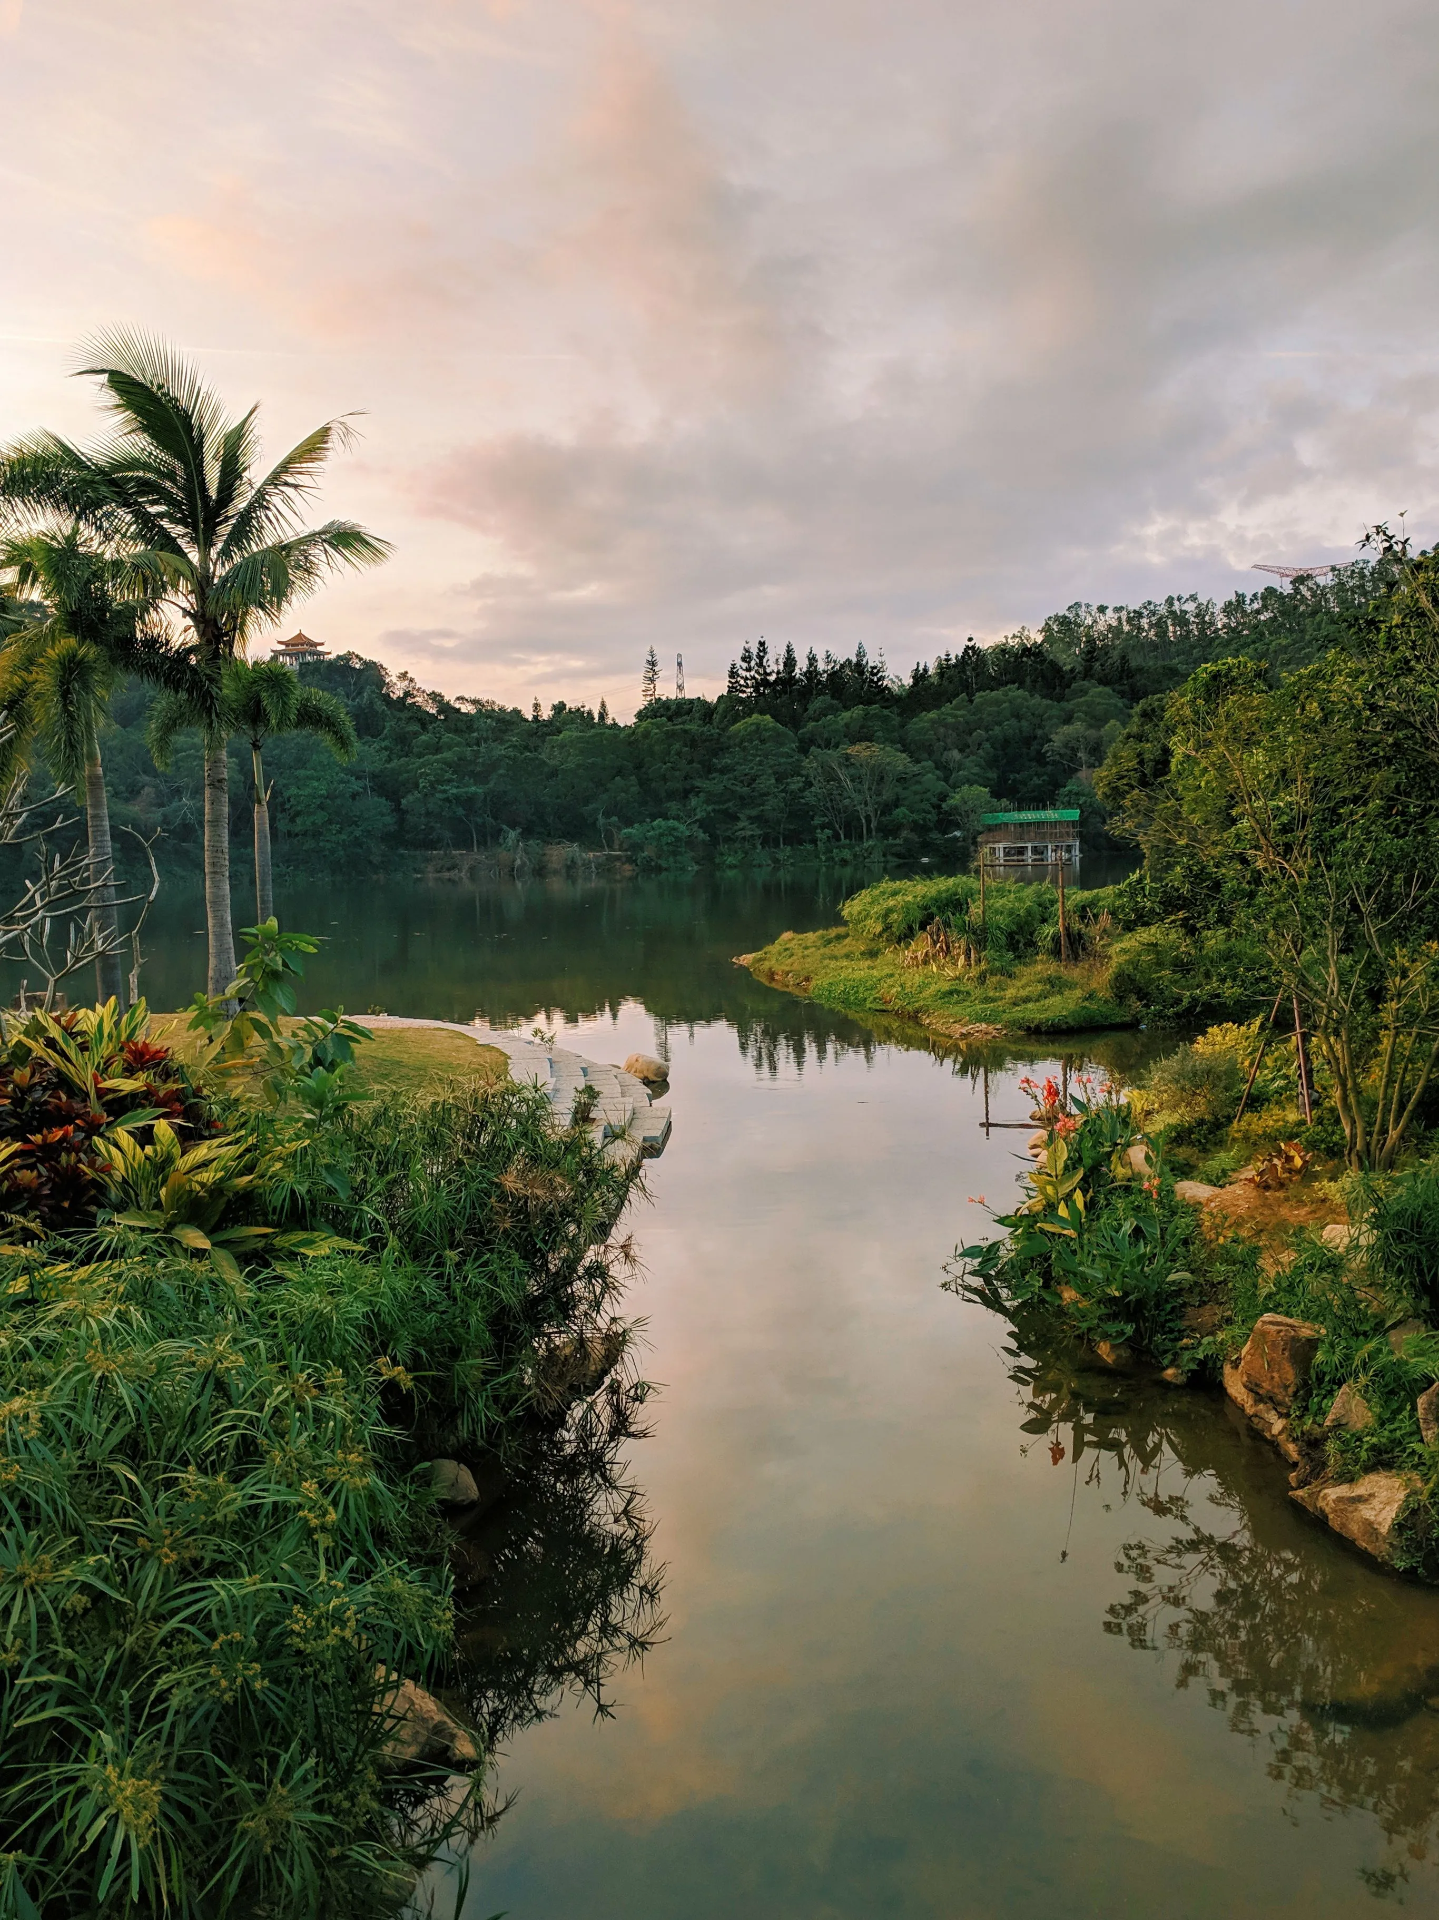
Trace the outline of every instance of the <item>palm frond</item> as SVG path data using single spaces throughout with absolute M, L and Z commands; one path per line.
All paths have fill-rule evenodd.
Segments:
M 166 690 L 152 703 L 146 729 L 146 742 L 156 766 L 163 771 L 168 769 L 178 735 L 188 730 L 206 730 L 212 716 L 199 702 L 173 690 Z
M 223 569 L 258 547 L 293 536 L 296 530 L 296 511 L 300 503 L 316 491 L 323 466 L 336 446 L 349 448 L 355 437 L 344 416 L 322 424 L 296 444 L 256 483 L 243 507 L 237 512 L 216 559 Z

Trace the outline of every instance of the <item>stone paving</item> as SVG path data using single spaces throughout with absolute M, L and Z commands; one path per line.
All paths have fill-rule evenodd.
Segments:
M 569 1125 L 576 1098 L 584 1088 L 594 1088 L 596 1096 L 588 1125 L 607 1151 L 627 1159 L 659 1157 L 668 1141 L 672 1125 L 669 1104 L 654 1102 L 643 1082 L 619 1067 L 590 1060 L 578 1054 L 504 1029 L 495 1029 L 478 1019 L 469 1025 L 433 1019 L 386 1015 L 363 1016 L 363 1023 L 374 1028 L 420 1027 L 439 1028 L 464 1034 L 478 1044 L 495 1047 L 509 1057 L 511 1078 L 535 1085 L 546 1094 L 560 1124 Z

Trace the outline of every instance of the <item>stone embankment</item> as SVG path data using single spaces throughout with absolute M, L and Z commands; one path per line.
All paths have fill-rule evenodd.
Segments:
M 645 1079 L 623 1067 L 596 1062 L 563 1048 L 476 1021 L 468 1025 L 433 1019 L 385 1015 L 366 1016 L 365 1024 L 377 1028 L 430 1028 L 457 1032 L 507 1055 L 512 1080 L 534 1085 L 544 1092 L 560 1125 L 570 1125 L 577 1100 L 584 1093 L 590 1103 L 586 1124 L 608 1154 L 633 1160 L 660 1156 L 670 1136 L 672 1120 L 669 1105 L 655 1101 Z M 651 1068 L 660 1065 L 644 1056 L 631 1056 Z
M 1369 1472 L 1354 1480 L 1335 1480 L 1328 1469 L 1324 1441 L 1338 1427 L 1361 1432 L 1373 1424 L 1374 1414 L 1352 1382 L 1337 1393 L 1319 1432 L 1294 1427 L 1294 1410 L 1305 1395 L 1325 1328 L 1275 1312 L 1259 1317 L 1243 1350 L 1223 1370 L 1224 1391 L 1254 1429 L 1271 1442 L 1291 1465 L 1291 1498 L 1358 1548 L 1388 1565 L 1394 1561 L 1398 1522 L 1420 1483 L 1416 1475 L 1385 1470 Z M 1188 1180 L 1175 1183 L 1176 1196 L 1232 1228 L 1264 1238 L 1264 1226 L 1318 1226 L 1326 1204 L 1317 1195 L 1307 1204 L 1296 1194 L 1278 1220 L 1256 1218 L 1255 1202 L 1263 1199 L 1251 1177 L 1240 1176 L 1223 1189 Z M 1319 1238 L 1335 1252 L 1362 1251 L 1363 1239 L 1348 1222 L 1323 1225 Z M 1426 1441 L 1439 1430 L 1439 1389 L 1436 1385 L 1418 1399 L 1417 1414 Z M 1395 1351 L 1419 1323 L 1407 1323 L 1388 1334 Z

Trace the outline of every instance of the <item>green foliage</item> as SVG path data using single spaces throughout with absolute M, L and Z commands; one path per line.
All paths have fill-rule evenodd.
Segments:
M 169 1137 L 201 1142 L 219 1127 L 209 1102 L 185 1063 L 147 1037 L 149 1014 L 143 1002 L 122 1015 L 113 1001 L 98 1009 L 77 1009 L 55 1017 L 41 1012 L 5 1020 L 0 1055 L 0 1206 L 13 1229 L 37 1233 L 88 1228 L 106 1199 L 111 1150 L 121 1138 L 143 1147 L 162 1126 Z
M 1427 1161 L 1401 1180 L 1368 1190 L 1368 1206 L 1363 1216 L 1365 1238 L 1372 1263 L 1384 1276 L 1398 1306 L 1439 1324 L 1439 1164 Z
M 936 920 L 955 926 L 968 920 L 971 906 L 978 902 L 979 882 L 968 876 L 948 876 L 925 880 L 883 881 L 847 899 L 840 910 L 843 920 L 856 934 L 894 946 L 904 945 Z
M 216 1073 L 257 1079 L 267 1101 L 277 1107 L 295 1099 L 321 1119 L 331 1117 L 346 1100 L 357 1097 L 349 1076 L 355 1043 L 369 1039 L 371 1033 L 336 1009 L 297 1019 L 295 984 L 303 977 L 305 956 L 318 950 L 318 942 L 306 935 L 282 933 L 273 918 L 241 932 L 250 943 L 236 978 L 222 995 L 195 994 L 189 1027 L 209 1041 L 206 1059 Z
M 1171 1359 L 1179 1344 L 1179 1315 L 1190 1284 L 1195 1229 L 1193 1212 L 1174 1200 L 1168 1181 L 1135 1176 L 1126 1155 L 1140 1137 L 1127 1104 L 1108 1086 L 1096 1094 L 1082 1082 L 1066 1103 L 1051 1080 L 1043 1091 L 1040 1119 L 1048 1138 L 1042 1157 L 1023 1183 L 1028 1197 L 1013 1213 L 995 1216 L 1005 1236 L 960 1250 L 956 1257 L 959 1289 L 1003 1311 L 1041 1303 L 1061 1312 L 1081 1337 L 1119 1347 L 1135 1342 L 1151 1354 Z
M 483 1818 L 477 1792 L 455 1794 L 444 1769 L 386 1770 L 385 1673 L 433 1685 L 453 1678 L 455 1653 L 446 1539 L 415 1465 L 454 1447 L 513 1446 L 526 1424 L 554 1424 L 536 1356 L 558 1329 L 583 1340 L 603 1328 L 620 1269 L 607 1240 L 637 1176 L 606 1157 L 582 1126 L 556 1133 L 543 1095 L 509 1083 L 435 1105 L 366 1104 L 299 1131 L 263 1178 L 255 1159 L 276 1124 L 263 1109 L 185 1153 L 163 1120 L 143 1148 L 127 1130 L 108 1135 L 110 1198 L 151 1207 L 160 1221 L 116 1210 L 92 1240 L 56 1238 L 0 1256 L 0 1829 L 7 1838 L 0 1915 L 269 1914 L 276 1920 L 394 1911 L 415 1868 Z M 253 971 L 274 1015 L 278 954 Z M 250 1228 L 227 1225 L 237 1209 L 263 1216 Z

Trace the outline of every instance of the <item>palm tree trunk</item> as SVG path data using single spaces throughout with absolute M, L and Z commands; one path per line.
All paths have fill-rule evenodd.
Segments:
M 113 849 L 102 763 L 97 747 L 85 764 L 85 789 L 91 884 L 94 891 L 94 920 L 112 950 L 101 955 L 96 962 L 97 997 L 102 1003 L 113 997 L 122 1012 L 126 1004 L 124 969 L 118 947 L 118 919 L 113 873 Z
M 204 782 L 204 857 L 208 952 L 207 991 L 212 995 L 222 995 L 235 979 L 236 967 L 230 890 L 228 754 L 224 736 L 206 739 Z
M 272 864 L 268 804 L 269 794 L 264 784 L 261 749 L 257 741 L 252 741 L 252 768 L 255 790 L 254 813 L 254 854 L 257 912 L 258 923 L 262 924 L 273 916 Z

